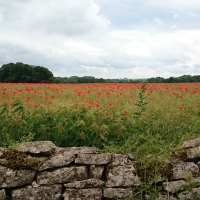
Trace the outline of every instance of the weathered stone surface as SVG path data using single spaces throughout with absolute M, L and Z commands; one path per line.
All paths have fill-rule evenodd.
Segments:
M 183 148 L 193 148 L 199 146 L 200 146 L 200 138 L 195 138 L 197 139 L 187 140 L 189 141 L 184 141 L 182 145 L 180 146 Z
M 60 183 L 66 183 L 75 181 L 79 181 L 83 180 L 88 179 L 88 175 L 87 168 L 88 167 L 82 166 L 78 167 L 67 167 L 51 170 L 53 171 L 43 171 L 38 173 L 37 178 L 37 183 L 41 185 L 46 185 Z
M 163 182 L 163 186 L 164 190 L 165 190 L 171 193 L 175 193 L 179 191 L 184 190 L 183 186 L 186 185 L 190 185 L 183 180 L 179 180 L 177 181 L 167 182 Z
M 69 183 L 63 185 L 67 188 L 92 188 L 101 187 L 105 185 L 106 184 L 102 181 L 101 180 L 92 178 L 93 179 L 89 179 L 81 181 L 76 181 L 72 183 Z
M 134 156 L 130 153 L 126 153 L 127 156 L 128 154 L 128 159 L 132 161 L 136 161 L 135 160 Z
M 3 151 L 7 148 L 4 148 L 0 147 L 0 157 L 3 153 Z
M 37 141 L 33 142 L 28 142 L 21 145 L 17 148 L 16 149 L 23 152 L 30 154 L 41 156 L 49 156 L 51 155 L 55 152 L 56 148 L 55 144 L 50 141 Z
M 157 196 L 156 200 L 177 200 L 177 198 L 176 198 L 165 191 L 161 191 L 159 192 L 158 193 L 158 198 Z
M 65 200 L 102 200 L 102 189 L 100 188 L 91 188 L 87 189 L 66 189 L 63 195 L 64 199 Z
M 0 190 L 0 200 L 7 200 L 8 199 L 5 192 L 5 189 L 1 189 L 3 190 Z
M 75 156 L 72 152 L 67 150 L 68 149 L 62 148 L 57 148 L 56 153 L 52 155 L 49 159 L 43 162 L 40 166 L 38 170 L 40 171 L 52 168 L 61 167 L 67 166 L 68 165 L 75 160 Z
M 25 170 L 14 170 L 1 166 L 0 167 L 0 188 L 6 188 L 22 186 L 30 184 L 33 180 L 35 176 L 36 172 L 37 171 Z
M 117 165 L 127 165 L 128 163 L 128 157 L 130 157 L 126 154 L 112 154 L 112 164 Z
M 189 191 L 184 191 L 179 193 L 178 195 L 178 199 L 181 200 L 199 200 L 200 198 L 200 188 L 193 188 L 191 192 Z
M 194 177 L 198 177 L 199 175 L 199 169 L 197 165 L 195 163 L 191 162 L 179 162 L 181 163 L 174 164 L 173 167 L 174 177 L 172 178 L 177 179 L 183 179 L 187 177 L 190 172 L 193 176 Z
M 50 186 L 43 186 L 35 188 L 23 188 L 17 189 L 12 191 L 12 200 L 60 200 L 62 196 L 62 186 L 60 185 L 52 185 Z
M 108 169 L 107 178 L 106 187 L 126 187 L 139 186 L 141 184 L 138 176 L 133 174 L 134 167 L 131 165 L 128 165 L 124 166 L 118 166 Z
M 65 149 L 74 154 L 84 153 L 85 154 L 91 154 L 96 153 L 95 148 L 93 147 L 89 147 L 83 146 L 81 147 L 66 147 Z
M 75 163 L 83 164 L 92 165 L 101 165 L 109 163 L 111 161 L 112 155 L 110 153 L 94 154 L 86 154 L 80 153 L 75 160 Z
M 103 191 L 103 197 L 108 198 L 127 198 L 132 196 L 132 189 L 130 188 L 105 188 Z
M 90 166 L 89 167 L 89 178 L 94 178 L 101 179 L 103 174 L 104 168 L 104 166 L 98 166 L 92 165 Z
M 194 159 L 194 161 L 198 159 L 199 161 L 200 157 L 200 147 L 195 147 L 197 148 L 192 148 L 188 150 L 187 151 L 187 159 L 191 161 L 193 161 Z

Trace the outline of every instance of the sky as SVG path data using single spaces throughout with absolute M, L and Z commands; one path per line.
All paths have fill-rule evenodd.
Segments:
M 172 76 L 177 77 L 185 74 L 196 75 L 200 75 L 200 0 L 91 0 L 0 0 L 0 67 L 4 64 L 20 62 L 32 65 L 42 66 L 47 68 L 52 72 L 54 76 L 66 77 L 75 76 L 93 76 L 97 78 L 128 78 L 135 79 L 142 78 L 159 77 L 168 78 Z

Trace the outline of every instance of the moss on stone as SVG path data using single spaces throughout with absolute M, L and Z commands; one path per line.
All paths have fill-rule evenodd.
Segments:
M 7 149 L 3 151 L 1 156 L 0 157 L 0 165 L 13 169 L 17 169 L 18 170 L 22 169 L 35 170 L 37 169 L 39 163 L 41 162 L 39 158 L 35 157 L 30 157 L 30 158 L 23 152 L 13 149 Z

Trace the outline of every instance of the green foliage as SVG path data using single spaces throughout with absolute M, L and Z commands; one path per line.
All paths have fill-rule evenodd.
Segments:
M 170 166 L 163 166 L 163 161 L 168 157 L 170 152 L 178 150 L 181 143 L 185 140 L 194 138 L 199 135 L 200 127 L 200 120 L 198 112 L 195 111 L 187 112 L 187 116 L 180 113 L 176 113 L 172 116 L 168 109 L 163 108 L 162 112 L 151 107 L 152 105 L 146 94 L 147 87 L 144 83 L 139 90 L 137 102 L 133 104 L 134 110 L 127 115 L 122 111 L 112 108 L 109 109 L 102 106 L 97 109 L 93 108 L 89 108 L 81 104 L 80 105 L 63 107 L 56 109 L 51 109 L 41 105 L 37 107 L 31 113 L 25 106 L 26 102 L 16 101 L 10 105 L 5 101 L 0 108 L 0 147 L 13 147 L 21 143 L 28 141 L 33 141 L 50 140 L 58 146 L 66 147 L 69 146 L 95 146 L 99 151 L 110 152 L 127 152 L 132 153 L 138 162 L 136 167 L 136 172 L 145 183 L 142 187 L 138 188 L 135 192 L 135 198 L 143 199 L 145 195 L 150 196 L 155 200 L 155 195 L 159 188 L 155 183 L 162 176 L 166 176 L 169 180 L 171 176 Z M 182 152 L 178 156 L 185 156 Z M 148 111 L 153 109 L 153 113 Z M 152 167 L 152 162 L 155 165 Z
M 0 82 L 31 82 L 29 83 L 36 82 L 53 82 L 53 74 L 46 68 L 39 66 L 33 66 L 19 62 L 15 63 L 17 64 L 11 63 L 3 65 L 0 69 Z
M 165 79 L 161 77 L 151 78 L 147 79 L 146 82 L 151 83 L 196 83 L 200 82 L 200 75 L 193 75 L 195 76 L 187 75 L 183 75 L 179 77 L 170 77 Z

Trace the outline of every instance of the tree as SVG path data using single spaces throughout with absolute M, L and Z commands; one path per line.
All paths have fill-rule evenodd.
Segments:
M 53 74 L 46 68 L 38 66 L 33 66 L 26 64 L 20 62 L 15 63 L 17 64 L 11 63 L 3 65 L 0 69 L 0 82 L 53 82 Z
M 53 82 L 53 76 L 52 72 L 51 72 L 46 68 L 38 66 L 37 66 L 33 68 L 33 82 Z

